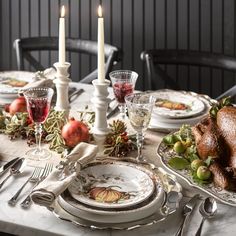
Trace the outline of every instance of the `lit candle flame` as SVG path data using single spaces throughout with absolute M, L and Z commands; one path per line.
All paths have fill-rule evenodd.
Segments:
M 99 5 L 98 10 L 98 16 L 101 17 L 102 17 L 102 9 L 101 5 Z
M 61 18 L 64 18 L 65 16 L 65 8 L 64 4 L 61 8 Z

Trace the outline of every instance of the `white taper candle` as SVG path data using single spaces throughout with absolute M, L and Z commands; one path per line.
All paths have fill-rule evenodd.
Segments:
M 59 64 L 63 65 L 64 63 L 65 65 L 65 9 L 64 4 L 61 9 L 61 16 L 59 20 Z
M 98 70 L 98 79 L 99 83 L 104 83 L 105 81 L 105 69 L 104 67 L 105 65 L 104 60 L 105 62 L 104 49 L 104 20 L 102 16 L 102 10 L 101 5 L 99 5 L 98 10 L 98 45 L 98 66 L 97 64 Z

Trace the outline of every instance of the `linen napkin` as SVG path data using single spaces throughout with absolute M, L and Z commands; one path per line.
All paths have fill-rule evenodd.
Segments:
M 53 81 L 56 76 L 56 70 L 53 68 L 48 68 L 43 71 L 39 71 L 35 73 L 35 80 L 31 83 L 29 83 L 21 89 L 23 90 L 31 88 L 44 87 L 56 88 L 53 82 Z
M 50 175 L 35 188 L 31 193 L 31 197 L 34 203 L 47 207 L 50 207 L 54 201 L 70 184 L 76 177 L 82 166 L 88 163 L 94 159 L 98 151 L 98 146 L 82 142 L 78 144 L 66 158 L 66 160 L 62 163 L 62 169 L 55 168 Z

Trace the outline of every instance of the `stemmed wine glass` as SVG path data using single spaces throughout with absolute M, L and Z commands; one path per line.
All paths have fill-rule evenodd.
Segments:
M 133 93 L 136 81 L 138 77 L 138 75 L 136 72 L 128 70 L 118 70 L 111 72 L 109 75 L 111 80 L 114 93 L 116 99 L 119 104 L 119 107 L 122 119 L 125 119 L 126 115 L 126 110 L 125 99 L 124 99 L 126 95 L 131 94 Z
M 154 106 L 156 100 L 154 96 L 150 94 L 146 93 L 134 93 L 136 94 L 131 94 L 126 96 L 125 99 L 128 110 L 129 119 L 132 126 L 136 131 L 138 133 L 136 134 L 137 140 L 138 156 L 135 158 L 139 161 L 146 161 L 143 156 L 142 154 L 143 138 L 143 133 L 147 128 L 149 124 L 151 117 L 152 110 Z
M 50 158 L 51 154 L 49 150 L 41 148 L 41 147 L 42 125 L 46 119 L 48 115 L 50 108 L 51 100 L 54 92 L 53 89 L 49 88 L 33 88 L 27 90 L 23 92 L 25 99 L 26 97 L 27 108 L 29 115 L 31 119 L 35 124 L 35 133 L 36 143 L 37 147 L 30 150 L 26 153 L 26 155 L 35 160 L 44 160 Z

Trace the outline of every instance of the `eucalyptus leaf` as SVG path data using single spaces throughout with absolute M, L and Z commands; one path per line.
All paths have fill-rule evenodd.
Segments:
M 172 157 L 168 162 L 169 165 L 173 168 L 179 170 L 186 169 L 190 166 L 190 162 L 187 160 L 185 158 L 176 156 L 177 157 Z

